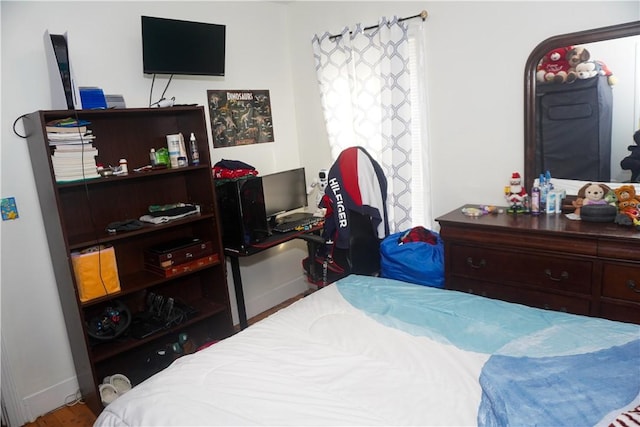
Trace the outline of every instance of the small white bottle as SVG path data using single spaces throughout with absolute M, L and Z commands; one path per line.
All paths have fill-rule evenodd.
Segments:
M 194 133 L 191 133 L 190 138 L 190 151 L 191 155 L 192 165 L 199 165 L 199 153 L 197 145 L 197 142 Z
M 151 148 L 150 151 L 149 155 L 150 159 L 150 165 L 153 167 L 157 166 L 157 162 L 156 153 L 154 148 Z
M 126 159 L 123 158 L 119 160 L 120 172 L 123 174 L 128 174 L 128 163 Z

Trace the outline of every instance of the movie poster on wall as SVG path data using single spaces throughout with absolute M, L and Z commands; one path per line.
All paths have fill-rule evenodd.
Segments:
M 269 142 L 274 142 L 274 136 L 269 91 L 265 90 L 207 90 L 207 96 L 208 100 L 213 144 L 214 148 L 218 148 Z

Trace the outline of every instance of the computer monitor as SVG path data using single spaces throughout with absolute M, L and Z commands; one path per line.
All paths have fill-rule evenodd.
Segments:
M 273 221 L 276 216 L 308 206 L 307 198 L 305 172 L 304 167 L 275 173 L 262 176 L 265 207 L 267 218 Z

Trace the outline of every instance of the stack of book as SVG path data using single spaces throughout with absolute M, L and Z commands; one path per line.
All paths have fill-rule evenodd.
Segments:
M 46 127 L 49 144 L 53 148 L 52 161 L 56 182 L 64 182 L 95 178 L 99 177 L 95 158 L 98 154 L 98 150 L 93 146 L 92 142 L 95 138 L 91 130 L 87 129 L 88 122 L 78 121 L 69 118 L 47 123 Z

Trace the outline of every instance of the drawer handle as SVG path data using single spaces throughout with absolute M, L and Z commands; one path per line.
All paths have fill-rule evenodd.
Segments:
M 551 270 L 549 269 L 545 269 L 545 273 L 551 281 L 558 281 L 567 280 L 569 277 L 569 273 L 565 271 L 562 272 L 559 278 L 553 276 Z
M 627 281 L 627 287 L 636 293 L 640 293 L 640 288 L 639 288 L 634 280 L 631 279 Z
M 486 262 L 485 259 L 481 259 L 478 264 L 474 264 L 473 258 L 472 257 L 468 257 L 466 261 L 467 261 L 467 263 L 471 268 L 478 269 L 482 268 L 486 266 Z

